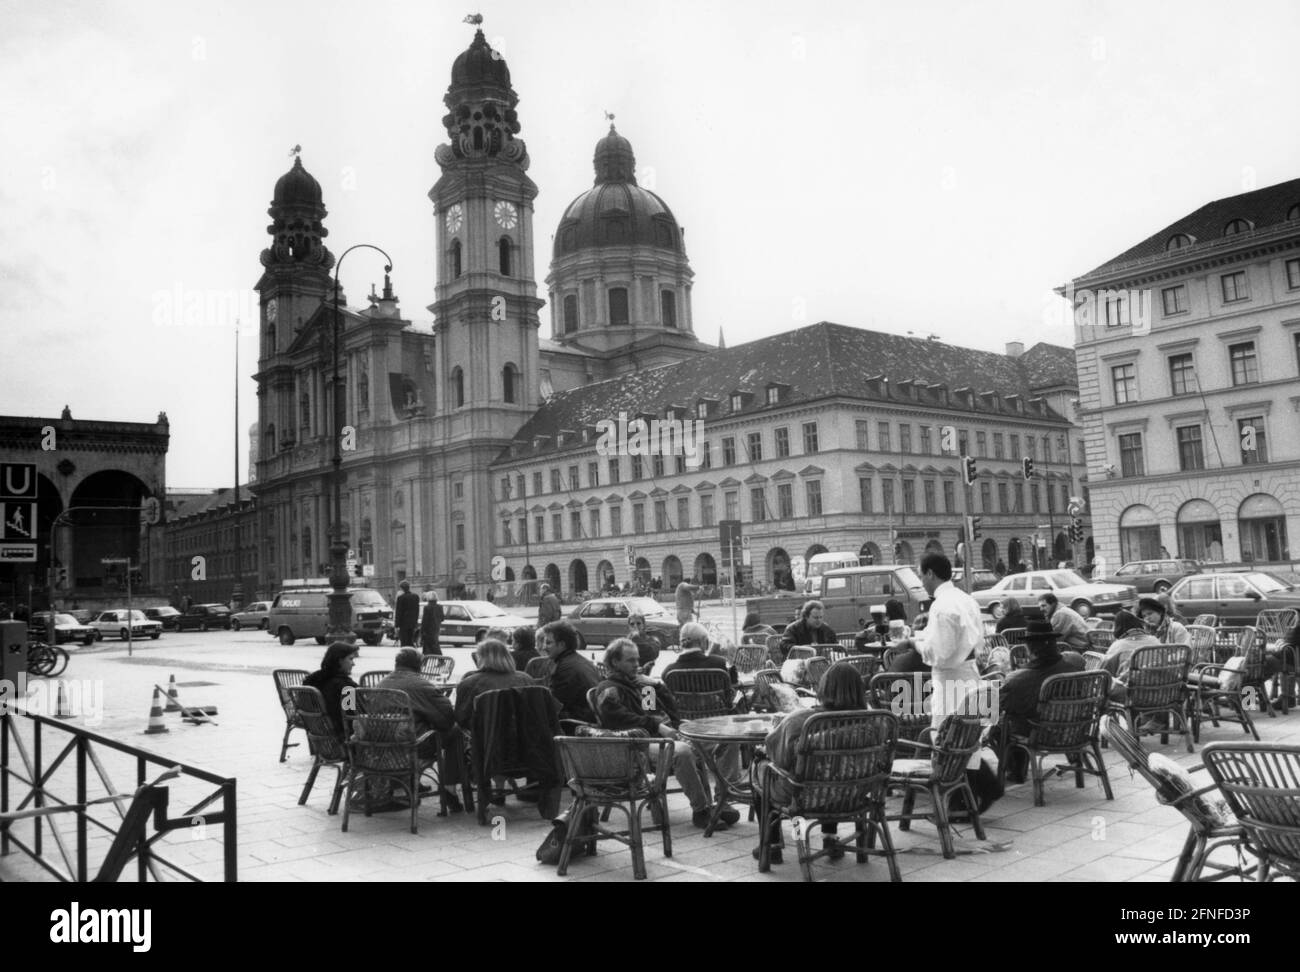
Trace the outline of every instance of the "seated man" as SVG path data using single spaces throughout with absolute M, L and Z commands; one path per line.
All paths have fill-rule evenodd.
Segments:
M 422 759 L 433 760 L 437 758 L 440 748 L 449 755 L 440 782 L 443 789 L 442 795 L 448 809 L 459 812 L 462 808 L 454 790 L 460 779 L 458 754 L 462 748 L 461 734 L 456 722 L 452 704 L 435 686 L 421 675 L 421 654 L 413 648 L 403 648 L 396 655 L 393 672 L 381 681 L 378 688 L 403 691 L 410 700 L 417 735 L 421 735 L 430 730 L 437 731 L 417 747 L 417 753 Z
M 615 730 L 641 729 L 652 735 L 675 739 L 674 772 L 691 805 L 693 825 L 702 829 L 708 826 L 712 812 L 706 778 L 699 766 L 699 757 L 694 744 L 678 736 L 674 727 L 680 721 L 674 698 L 661 681 L 639 674 L 640 659 L 636 645 L 628 639 L 617 639 L 606 650 L 605 663 L 611 675 L 599 685 L 596 695 L 600 726 Z M 734 780 L 739 778 L 738 750 L 730 746 L 720 746 L 717 753 L 718 770 Z M 723 804 L 717 830 L 739 822 L 739 812 L 724 804 L 722 787 L 719 782 L 719 802 Z
M 1148 632 L 1153 635 L 1159 644 L 1172 644 L 1191 645 L 1191 634 L 1184 625 L 1169 616 L 1167 607 L 1159 598 L 1148 596 L 1140 599 L 1138 603 L 1138 616 L 1144 624 Z
M 710 653 L 710 637 L 707 629 L 700 622 L 687 622 L 681 626 L 679 638 L 680 642 L 680 652 L 677 659 L 665 668 L 662 674 L 665 679 L 669 672 L 680 669 L 700 669 L 711 668 L 728 672 L 733 688 L 738 682 L 738 674 L 734 666 L 730 666 L 724 655 Z M 642 654 L 643 663 L 646 657 Z
M 787 626 L 782 635 L 781 650 L 783 658 L 788 655 L 791 647 L 798 645 L 829 644 L 837 642 L 837 636 L 824 622 L 825 608 L 821 601 L 811 600 L 802 605 L 799 619 Z
M 541 627 L 541 642 L 537 648 L 548 655 L 552 663 L 549 688 L 561 705 L 560 719 L 570 719 L 594 723 L 596 718 L 587 701 L 587 692 L 600 682 L 594 665 L 578 652 L 579 634 L 568 621 L 558 620 Z
M 1082 670 L 1082 656 L 1063 657 L 1059 649 L 1056 635 L 1050 623 L 1042 621 L 1029 621 L 1025 641 L 1031 654 L 1027 667 L 1011 673 L 1000 687 L 999 702 L 1001 716 L 1011 734 L 1024 736 L 1030 731 L 1030 722 L 1037 714 L 1040 690 L 1044 681 L 1051 676 Z M 1012 761 L 1007 767 L 1007 778 L 1013 782 L 1025 782 L 1027 766 L 1024 750 L 1012 750 L 1007 756 Z
M 1039 596 L 1038 603 L 1044 619 L 1049 621 L 1062 650 L 1068 649 L 1081 654 L 1090 650 L 1091 645 L 1088 636 L 1088 628 L 1081 615 L 1073 609 L 1061 604 L 1054 593 L 1049 592 Z
M 628 625 L 629 631 L 627 637 L 637 645 L 642 664 L 647 674 L 660 653 L 659 641 L 646 635 L 646 623 L 644 615 L 640 613 L 631 613 L 628 618 Z

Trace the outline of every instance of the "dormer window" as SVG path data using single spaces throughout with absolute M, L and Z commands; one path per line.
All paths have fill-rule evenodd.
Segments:
M 780 389 L 776 386 L 769 386 L 766 390 L 766 402 L 770 405 L 779 403 L 780 398 Z
M 1295 220 L 1300 219 L 1300 203 L 1297 203 L 1288 210 L 1287 216 L 1287 220 Z
M 743 409 L 744 405 L 742 395 L 738 393 L 731 395 L 730 406 L 732 412 L 737 412 Z
M 1225 227 L 1223 233 L 1224 237 L 1248 232 L 1254 228 L 1246 219 L 1237 218 L 1230 221 Z
M 1179 233 L 1171 237 L 1166 244 L 1166 250 L 1169 251 L 1180 249 L 1191 246 L 1194 241 L 1192 237 L 1184 233 Z
M 695 414 L 697 419 L 703 419 L 708 417 L 710 413 L 710 402 L 706 400 L 700 400 L 695 407 Z

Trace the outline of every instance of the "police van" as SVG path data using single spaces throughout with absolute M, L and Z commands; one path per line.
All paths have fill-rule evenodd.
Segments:
M 318 644 L 324 644 L 329 623 L 329 595 L 333 588 L 319 582 L 286 582 L 283 589 L 274 600 L 268 616 L 267 631 L 283 645 L 292 645 L 299 638 L 314 638 Z M 389 604 L 379 592 L 365 587 L 352 586 L 349 590 L 351 609 L 350 627 L 357 638 L 372 646 L 381 642 L 386 624 L 390 623 L 393 613 Z

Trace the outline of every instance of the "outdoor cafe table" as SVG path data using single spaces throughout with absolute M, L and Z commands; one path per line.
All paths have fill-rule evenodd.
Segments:
M 716 804 L 705 832 L 706 837 L 712 836 L 724 803 L 731 802 L 756 809 L 759 796 L 751 785 L 748 773 L 742 773 L 740 779 L 734 781 L 726 779 L 718 770 L 715 751 L 716 745 L 731 744 L 751 748 L 761 743 L 784 717 L 784 713 L 751 713 L 717 716 L 685 721 L 678 726 L 678 733 L 692 742 L 702 744 L 698 747 L 710 773 L 719 784 L 725 797 Z

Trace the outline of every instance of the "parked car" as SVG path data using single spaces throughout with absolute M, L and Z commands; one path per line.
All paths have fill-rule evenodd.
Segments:
M 250 604 L 243 610 L 231 616 L 231 628 L 236 631 L 246 628 L 268 629 L 269 617 L 271 602 L 267 601 L 257 601 Z
M 227 606 L 220 604 L 195 604 L 176 618 L 177 630 L 182 631 L 191 629 L 205 631 L 214 628 L 229 630 L 231 626 L 231 614 Z
M 1223 625 L 1253 625 L 1260 611 L 1268 609 L 1300 608 L 1300 589 L 1271 573 L 1260 571 L 1247 572 L 1203 573 L 1187 577 L 1175 584 L 1170 593 L 1177 610 L 1190 620 L 1199 614 L 1214 614 Z
M 165 631 L 178 630 L 178 622 L 181 612 L 175 608 L 168 606 L 144 608 L 144 613 L 147 618 L 161 622 Z
M 489 628 L 498 627 L 511 631 L 519 627 L 536 628 L 536 615 L 525 615 L 505 610 L 492 602 L 477 600 L 440 601 L 444 612 L 444 620 L 440 628 L 439 639 L 441 645 L 453 644 L 468 645 L 481 641 Z
M 79 624 L 88 625 L 97 617 L 99 612 L 92 609 L 76 609 L 69 612 Z
M 972 591 L 986 590 L 998 583 L 999 579 L 995 571 L 975 568 L 972 572 Z M 952 579 L 955 585 L 964 590 L 964 568 L 954 568 Z
M 1096 579 L 1100 582 L 1133 586 L 1141 594 L 1153 593 L 1158 594 L 1168 592 L 1181 578 L 1202 572 L 1202 566 L 1194 560 L 1172 559 L 1158 559 L 1129 562 L 1120 567 L 1113 575 Z
M 96 637 L 94 627 L 79 622 L 71 614 L 55 612 L 54 616 L 55 644 L 78 641 L 86 645 L 93 643 Z M 49 619 L 49 613 L 37 613 L 29 623 L 30 635 L 43 642 L 50 643 L 47 627 Z
M 1042 618 L 1036 601 L 1043 593 L 1054 593 L 1060 602 L 1086 616 L 1096 613 L 1113 613 L 1121 608 L 1132 607 L 1137 601 L 1137 592 L 1133 586 L 1089 582 L 1072 570 L 1057 569 L 1024 572 L 1006 576 L 991 588 L 971 594 L 982 609 L 995 617 L 1000 616 L 1002 603 L 1009 597 L 1015 597 L 1019 601 L 1026 618 Z
M 266 630 L 284 645 L 292 645 L 297 638 L 312 637 L 319 644 L 324 644 L 329 622 L 328 596 L 331 588 L 291 588 L 280 592 L 272 603 Z M 379 592 L 369 588 L 353 588 L 349 590 L 352 632 L 369 646 L 379 645 L 386 626 L 391 620 L 393 610 Z
M 671 613 L 655 599 L 646 597 L 595 598 L 573 608 L 565 617 L 578 630 L 585 648 L 606 646 L 614 640 L 628 635 L 628 618 L 633 612 L 644 615 L 646 622 L 644 637 L 658 642 L 660 650 L 679 644 L 679 626 L 675 613 Z
M 97 641 L 107 637 L 117 637 L 124 641 L 128 639 L 128 627 L 132 638 L 159 638 L 163 630 L 161 622 L 149 620 L 141 610 L 116 609 L 100 612 L 89 626 L 95 630 Z

